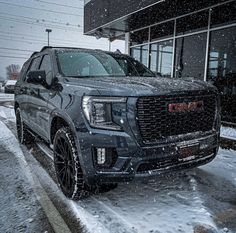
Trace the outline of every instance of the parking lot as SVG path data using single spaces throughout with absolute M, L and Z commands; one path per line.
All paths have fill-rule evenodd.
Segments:
M 15 119 L 13 107 L 13 95 L 0 94 L 0 129 L 1 161 L 1 207 L 18 212 L 14 202 L 23 203 L 28 211 L 21 215 L 21 219 L 17 219 L 14 215 L 9 215 L 8 219 L 2 217 L 0 226 L 3 232 L 8 232 L 9 224 L 4 225 L 2 220 L 10 222 L 14 232 L 32 232 L 36 229 L 40 232 L 134 232 L 209 232 L 236 232 L 236 151 L 229 149 L 220 149 L 217 158 L 211 163 L 199 168 L 178 173 L 173 173 L 153 179 L 138 180 L 128 183 L 119 184 L 117 188 L 109 192 L 96 194 L 86 199 L 77 202 L 66 199 L 57 186 L 54 172 L 52 159 L 35 144 L 28 148 L 19 144 L 16 138 L 15 125 Z M 11 168 L 3 170 L 3 166 L 8 166 L 13 160 L 16 164 L 12 168 L 17 170 L 17 177 L 21 177 L 21 194 L 14 198 L 2 198 L 16 189 Z M 8 185 L 7 192 L 2 189 Z

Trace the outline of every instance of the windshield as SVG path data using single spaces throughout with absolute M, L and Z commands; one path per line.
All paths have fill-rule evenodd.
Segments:
M 124 55 L 116 54 L 110 54 L 98 52 L 65 51 L 57 52 L 58 56 L 59 67 L 61 72 L 64 76 L 73 77 L 120 77 L 131 76 L 152 77 L 156 76 L 150 70 L 140 63 L 129 57 Z

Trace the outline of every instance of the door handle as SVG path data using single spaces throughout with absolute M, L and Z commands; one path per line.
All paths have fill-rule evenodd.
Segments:
M 30 96 L 35 95 L 35 93 L 34 88 L 33 90 L 30 86 L 29 88 L 25 88 L 25 90 L 26 94 Z
M 20 89 L 20 94 L 26 94 L 27 88 L 25 87 L 21 88 Z

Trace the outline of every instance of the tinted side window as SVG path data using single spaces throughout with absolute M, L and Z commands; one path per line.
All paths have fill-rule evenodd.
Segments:
M 26 76 L 27 70 L 29 66 L 29 62 L 26 62 L 23 66 L 20 73 L 20 80 L 23 80 L 24 81 Z
M 31 62 L 28 70 L 26 71 L 29 71 L 25 73 L 23 77 L 24 82 L 27 78 L 27 75 L 26 74 L 30 71 L 34 71 L 38 70 L 39 65 L 41 58 L 42 57 L 36 57 L 38 58 L 34 58 Z
M 49 55 L 44 55 L 40 66 L 40 70 L 44 70 L 45 71 L 48 84 L 51 84 L 52 78 L 52 67 L 51 60 Z
M 36 57 L 38 58 L 33 59 L 31 63 L 29 71 L 33 71 L 38 70 L 40 59 L 40 57 Z

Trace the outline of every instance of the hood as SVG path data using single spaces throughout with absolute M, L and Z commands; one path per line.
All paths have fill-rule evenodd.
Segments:
M 112 77 L 99 77 L 95 78 L 66 78 L 66 83 L 70 85 L 74 85 L 85 86 L 90 88 L 95 89 L 102 95 L 125 96 L 141 96 L 146 95 L 169 94 L 173 94 L 176 92 L 183 92 L 187 91 L 189 92 L 193 91 L 212 90 L 216 89 L 212 85 L 202 81 L 196 80 L 173 79 L 169 78 L 151 77 L 116 77 L 118 78 Z

